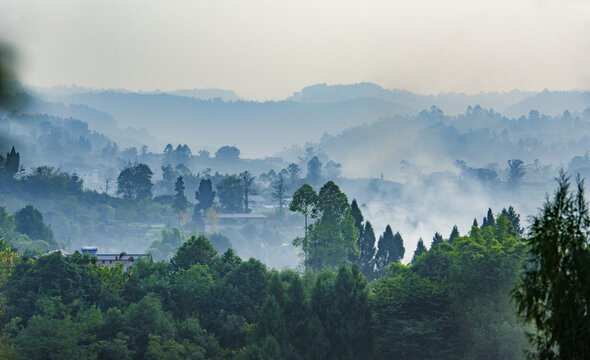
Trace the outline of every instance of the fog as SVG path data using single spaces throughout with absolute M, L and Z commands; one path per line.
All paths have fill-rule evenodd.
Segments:
M 212 179 L 213 186 L 246 170 L 254 175 L 259 205 L 255 212 L 269 217 L 262 224 L 243 222 L 219 227 L 244 256 L 258 256 L 274 267 L 295 266 L 300 262 L 290 242 L 302 232 L 297 213 L 278 214 L 271 189 L 274 177 L 293 162 L 302 170 L 297 181 L 293 180 L 288 195 L 313 177 L 305 172 L 313 155 L 322 163 L 313 185 L 318 190 L 325 181 L 334 180 L 351 199 L 356 199 L 379 235 L 388 223 L 404 237 L 407 263 L 420 237 L 428 244 L 436 230 L 447 236 L 455 223 L 465 235 L 475 216 L 479 221 L 490 207 L 496 213 L 511 205 L 525 218 L 536 213 L 560 168 L 589 175 L 590 111 L 590 41 L 590 7 L 585 1 L 453 1 L 299 2 L 178 2 L 173 5 L 155 1 L 101 2 L 63 0 L 56 3 L 8 1 L 2 3 L 0 30 L 18 54 L 18 76 L 27 106 L 2 113 L 2 153 L 8 153 L 14 144 L 19 152 L 21 169 L 14 175 L 20 195 L 3 194 L 3 206 L 13 213 L 29 202 L 39 207 L 63 245 L 73 249 L 90 240 L 111 249 L 124 246 L 135 251 L 146 251 L 164 228 L 182 227 L 187 237 L 199 224 L 176 218 L 170 207 L 175 190 L 174 178 L 184 176 L 189 209 L 196 202 L 195 195 L 201 180 Z M 136 163 L 146 163 L 152 172 L 154 204 L 131 207 L 113 185 L 122 171 Z M 50 179 L 62 184 L 47 199 L 37 193 L 35 182 Z M 507 165 L 509 160 L 521 160 L 523 175 L 515 179 Z M 216 198 L 219 211 L 229 211 L 226 205 Z M 86 209 L 87 215 L 71 213 L 72 209 Z M 221 150 L 230 148 L 230 160 Z
M 313 184 L 317 191 L 328 180 L 334 180 L 348 196 L 349 201 L 356 199 L 366 220 L 372 223 L 378 237 L 388 224 L 403 237 L 406 251 L 403 262 L 410 262 L 419 237 L 428 245 L 436 231 L 448 237 L 455 224 L 462 235 L 469 233 L 474 217 L 480 222 L 490 207 L 495 214 L 512 205 L 521 216 L 521 225 L 526 227 L 528 217 L 535 214 L 555 184 L 553 179 L 561 168 L 574 174 L 589 175 L 590 97 L 588 92 L 562 92 L 483 94 L 477 96 L 449 95 L 425 98 L 406 91 L 391 92 L 372 85 L 358 84 L 339 87 L 322 86 L 304 89 L 291 99 L 273 104 L 188 98 L 184 95 L 205 94 L 198 91 L 180 94 L 140 94 L 121 90 L 113 92 L 71 87 L 36 89 L 28 107 L 19 114 L 5 115 L 3 129 L 6 139 L 4 153 L 14 144 L 21 154 L 22 180 L 30 182 L 37 166 L 50 166 L 61 171 L 83 175 L 83 187 L 118 198 L 114 185 L 120 172 L 134 162 L 146 163 L 153 172 L 155 207 L 131 209 L 111 200 L 83 200 L 76 195 L 55 201 L 28 195 L 21 197 L 4 194 L 4 206 L 13 213 L 30 201 L 41 209 L 60 241 L 70 249 L 91 243 L 113 251 L 125 250 L 141 252 L 152 248 L 162 229 L 178 227 L 178 220 L 172 212 L 163 208 L 173 194 L 176 176 L 183 175 L 190 209 L 200 180 L 211 177 L 214 187 L 229 174 L 237 174 L 247 170 L 256 177 L 254 213 L 267 215 L 267 220 L 220 224 L 219 232 L 228 238 L 219 243 L 220 248 L 232 246 L 244 257 L 254 256 L 275 268 L 299 268 L 301 259 L 290 241 L 303 234 L 302 216 L 288 211 L 279 216 L 272 194 L 272 178 L 291 163 L 297 164 L 302 171 L 297 181 L 290 185 L 287 196 L 310 179 L 307 165 L 314 155 L 320 160 L 320 176 Z M 151 127 L 148 120 L 136 122 L 145 112 L 127 104 L 148 104 L 150 99 L 165 105 L 157 108 L 160 119 L 181 117 L 180 121 L 154 121 L 153 132 L 132 125 Z M 399 109 L 410 109 L 404 114 L 375 113 L 375 108 L 356 105 L 367 100 L 367 94 L 388 104 L 396 100 Z M 507 113 L 526 104 L 535 104 L 551 116 L 532 109 L 514 118 L 478 105 L 465 105 L 478 100 L 489 105 L 503 105 Z M 88 216 L 97 218 L 98 224 L 91 225 L 78 216 L 68 218 L 70 208 L 81 209 L 89 201 Z M 223 145 L 237 145 L 239 155 L 228 161 L 216 153 Z M 512 179 L 508 160 L 522 159 L 523 176 Z M 307 106 L 305 113 L 323 121 L 306 121 L 299 112 L 291 113 L 296 105 Z M 205 117 L 198 117 L 195 124 L 190 124 L 191 108 L 199 111 L 209 106 Z M 190 217 L 182 227 L 186 237 L 196 228 Z M 343 121 L 338 121 L 341 107 L 355 110 Z M 247 119 L 253 106 L 254 113 L 273 125 L 259 127 L 265 120 Z M 187 138 L 193 138 L 187 153 L 180 145 Z M 188 134 L 181 130 L 191 126 L 205 130 Z M 169 164 L 177 168 L 168 176 L 163 169 Z M 231 123 L 240 131 L 230 133 L 224 128 Z M 184 104 L 193 105 L 180 111 L 171 104 Z M 170 139 L 173 152 L 164 149 L 165 139 Z M 111 105 L 107 99 L 122 99 L 122 103 Z M 233 115 L 242 112 L 241 122 L 232 120 Z M 435 104 L 417 111 L 425 102 Z M 159 128 L 168 128 L 164 137 Z M 225 211 L 217 198 L 220 213 Z M 547 102 L 548 98 L 567 100 Z M 463 112 L 455 110 L 465 104 Z

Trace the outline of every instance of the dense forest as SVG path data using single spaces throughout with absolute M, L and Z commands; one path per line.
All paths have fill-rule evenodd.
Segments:
M 255 259 L 243 260 L 230 249 L 219 254 L 205 236 L 192 236 L 177 249 L 169 261 L 140 260 L 125 273 L 120 266 L 98 266 L 93 258 L 79 253 L 65 257 L 59 252 L 33 258 L 16 253 L 5 240 L 2 245 L 3 356 L 32 359 L 69 358 L 130 359 L 218 358 L 260 359 L 461 358 L 522 358 L 522 349 L 526 349 L 525 325 L 518 324 L 509 294 L 526 257 L 526 245 L 507 215 L 488 215 L 485 226 L 474 225 L 469 235 L 445 239 L 437 235 L 437 243 L 427 251 L 423 245 L 416 250 L 411 264 L 403 266 L 394 250 L 390 252 L 391 265 L 370 267 L 362 263 L 363 251 L 342 252 L 353 260 L 332 259 L 333 253 L 321 252 L 322 266 L 301 273 L 290 270 L 275 271 Z M 386 249 L 387 237 L 393 237 L 389 228 L 379 239 L 379 251 Z M 361 222 L 367 239 L 373 237 L 369 222 Z M 362 269 L 380 270 L 370 275 L 374 280 L 368 283 Z M 388 261 L 375 256 L 375 262 L 384 264 Z
M 556 194 L 535 219 L 529 238 L 522 238 L 518 215 L 508 209 L 495 216 L 490 209 L 479 226 L 476 219 L 468 235 L 462 236 L 456 231 L 447 240 L 437 233 L 429 250 L 420 242 L 409 265 L 398 263 L 404 242 L 386 228 L 375 255 L 365 256 L 375 237 L 371 227 L 354 204 L 350 206 L 335 184 L 326 183 L 311 205 L 314 216 L 319 218 L 306 235 L 326 252 L 307 251 L 306 272 L 272 270 L 256 259 L 243 260 L 230 249 L 218 254 L 205 236 L 192 236 L 181 245 L 169 260 L 140 259 L 125 273 L 121 265 L 99 266 L 93 257 L 76 252 L 69 257 L 57 252 L 31 257 L 17 253 L 6 240 L 2 241 L 0 284 L 3 329 L 0 349 L 3 358 L 49 359 L 68 358 L 117 359 L 379 359 L 522 359 L 527 351 L 547 359 L 560 352 L 580 359 L 587 350 L 588 299 L 586 286 L 579 282 L 588 275 L 588 245 L 586 236 L 589 220 L 581 182 L 577 195 L 570 194 L 568 178 L 562 174 Z M 538 287 L 545 282 L 563 286 L 551 290 Z M 512 299 L 516 299 L 523 321 L 518 320 Z M 336 235 L 346 228 L 351 228 L 351 238 Z M 553 271 L 556 265 L 577 277 Z M 528 344 L 526 334 L 534 334 L 534 343 Z M 314 195 L 302 187 L 301 195 Z M 567 313 L 579 319 L 566 320 Z M 572 330 L 578 340 L 570 339 Z M 329 233 L 321 229 L 331 225 Z
M 201 179 L 195 195 L 197 202 L 190 210 L 182 175 L 174 176 L 174 196 L 154 198 L 151 167 L 141 163 L 128 164 L 117 176 L 115 195 L 83 189 L 83 181 L 73 174 L 42 166 L 30 173 L 21 173 L 19 153 L 14 148 L 2 158 L 3 195 L 44 198 L 57 208 L 69 209 L 68 217 L 87 216 L 95 208 L 97 221 L 88 220 L 94 226 L 111 226 L 114 234 L 124 228 L 124 219 L 168 217 L 175 219 L 179 227 L 161 230 L 161 237 L 150 244 L 147 257 L 136 259 L 126 272 L 122 263 L 107 267 L 85 252 L 47 251 L 70 246 L 58 241 L 39 210 L 29 204 L 12 214 L 1 207 L 2 240 L 0 290 L 2 331 L 1 348 L 3 358 L 44 359 L 62 358 L 135 359 L 217 358 L 222 359 L 435 359 L 522 359 L 527 353 L 551 355 L 574 328 L 583 340 L 588 319 L 584 280 L 589 249 L 585 234 L 590 221 L 580 181 L 577 198 L 569 193 L 567 175 L 562 175 L 556 195 L 535 219 L 529 237 L 525 237 L 519 216 L 512 207 L 495 214 L 490 208 L 481 221 L 474 218 L 471 229 L 463 237 L 455 225 L 448 239 L 435 232 L 428 249 L 420 238 L 407 266 L 401 263 L 407 248 L 401 235 L 388 224 L 379 238 L 356 200 L 351 201 L 335 182 L 314 176 L 319 160 L 311 158 L 308 177 L 301 178 L 295 166 L 276 176 L 267 185 L 278 205 L 272 209 L 276 220 L 286 225 L 289 215 L 305 231 L 291 242 L 302 258 L 299 270 L 276 270 L 257 259 L 239 257 L 228 238 L 216 233 L 217 210 L 249 215 L 248 186 L 254 185 L 254 177 L 247 172 L 220 177 L 213 188 L 215 176 Z M 546 313 L 538 315 L 537 302 L 552 304 L 553 295 L 540 295 L 538 285 L 544 281 L 559 281 L 574 298 L 566 296 L 555 310 L 579 309 L 581 318 L 573 328 L 564 329 Z M 546 274 L 547 245 L 558 258 L 550 261 L 570 265 L 569 272 L 580 273 L 580 285 Z M 183 233 L 189 212 L 194 226 L 193 235 Z M 298 185 L 287 204 L 287 184 Z M 584 345 L 574 345 L 567 349 L 578 355 Z M 514 164 L 514 177 L 518 177 L 521 164 Z M 565 331 L 563 340 L 552 334 Z M 565 240 L 555 244 L 555 235 Z M 58 198 L 69 202 L 60 206 Z M 534 342 L 526 341 L 530 333 Z

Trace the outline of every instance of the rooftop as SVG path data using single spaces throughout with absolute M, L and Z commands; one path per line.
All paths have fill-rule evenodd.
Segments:
M 267 217 L 266 215 L 257 213 L 239 213 L 235 214 L 218 214 L 218 218 L 221 219 L 262 219 Z

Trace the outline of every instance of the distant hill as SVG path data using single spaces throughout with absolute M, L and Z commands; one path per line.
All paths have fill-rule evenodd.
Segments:
M 167 94 L 180 96 L 191 97 L 197 99 L 205 100 L 220 99 L 224 101 L 236 101 L 241 100 L 235 92 L 230 90 L 216 89 L 187 89 L 185 90 L 178 90 L 166 92 Z
M 361 98 L 372 98 L 390 101 L 396 98 L 404 102 L 415 102 L 424 97 L 404 90 L 387 90 L 375 84 L 366 82 L 342 85 L 328 85 L 324 83 L 308 86 L 297 92 L 287 99 L 298 102 L 325 103 L 329 103 L 338 102 Z
M 590 117 L 565 114 L 553 117 L 534 113 L 518 119 L 511 119 L 493 111 L 475 107 L 457 116 L 447 116 L 437 108 L 422 112 L 416 116 L 383 119 L 368 125 L 357 126 L 335 134 L 323 136 L 319 142 L 308 146 L 320 149 L 329 158 L 342 164 L 344 176 L 354 177 L 360 175 L 377 177 L 382 172 L 387 178 L 399 180 L 400 174 L 416 171 L 429 173 L 440 171 L 455 170 L 455 160 L 460 159 L 477 167 L 496 166 L 505 167 L 508 159 L 520 159 L 528 163 L 533 163 L 537 160 L 544 164 L 553 164 L 557 168 L 565 166 L 573 156 L 581 155 L 590 151 Z M 289 154 L 283 152 L 282 156 L 287 157 Z
M 122 93 L 125 94 L 135 92 L 124 89 L 98 89 L 71 84 L 70 86 L 60 85 L 49 87 L 29 86 L 28 88 L 35 94 L 39 95 L 47 100 L 52 100 L 73 95 L 87 93 L 110 92 Z M 240 99 L 234 91 L 214 88 L 196 89 L 182 89 L 170 91 L 162 91 L 158 90 L 150 91 L 139 91 L 135 93 L 144 94 L 167 94 L 188 97 L 205 100 L 216 99 L 220 99 L 224 101 L 236 101 Z
M 360 98 L 334 103 L 303 103 L 291 101 L 265 102 L 239 101 L 225 102 L 220 99 L 202 100 L 189 97 L 166 94 L 124 93 L 113 91 L 106 91 L 69 95 L 58 100 L 69 106 L 73 104 L 81 104 L 111 115 L 122 128 L 129 126 L 140 129 L 144 128 L 162 141 L 186 143 L 193 149 L 207 148 L 214 150 L 223 145 L 237 145 L 247 157 L 262 157 L 279 151 L 294 144 L 301 145 L 309 141 L 316 141 L 326 132 L 336 133 L 352 126 L 373 122 L 385 117 L 416 114 L 418 109 L 393 102 L 372 98 Z
M 370 82 L 345 85 L 333 85 L 319 84 L 306 87 L 285 100 L 261 102 L 241 100 L 233 91 L 214 89 L 177 90 L 169 93 L 159 92 L 132 92 L 124 90 L 99 90 L 80 87 L 57 87 L 44 90 L 53 105 L 52 113 L 59 116 L 75 116 L 88 122 L 92 128 L 99 130 L 118 140 L 120 135 L 114 124 L 121 128 L 145 129 L 158 140 L 150 143 L 164 144 L 169 142 L 186 143 L 194 150 L 206 148 L 211 152 L 224 145 L 236 145 L 247 157 L 264 157 L 295 145 L 301 146 L 309 142 L 317 142 L 325 133 L 337 134 L 348 128 L 373 123 L 381 119 L 407 115 L 412 116 L 434 106 L 451 116 L 465 113 L 471 108 L 493 109 L 514 119 L 534 109 L 547 114 L 561 114 L 568 109 L 573 115 L 590 107 L 590 92 L 557 92 L 547 91 L 536 93 L 516 90 L 502 93 L 495 92 L 470 95 L 458 93 L 443 93 L 435 95 L 422 95 L 403 90 L 388 90 Z M 472 127 L 473 123 L 465 123 L 466 130 Z M 130 137 L 125 137 L 127 143 L 132 143 Z M 136 142 L 145 141 L 139 137 Z
M 459 93 L 443 93 L 436 95 L 423 95 L 404 90 L 389 90 L 372 83 L 363 82 L 355 84 L 337 85 L 318 84 L 306 87 L 300 91 L 295 93 L 287 99 L 298 102 L 311 103 L 332 103 L 362 98 L 370 98 L 393 102 L 417 109 L 427 109 L 434 105 L 442 109 L 445 113 L 456 114 L 464 112 L 468 106 L 474 106 L 479 105 L 485 108 L 492 108 L 500 112 L 508 107 L 536 93 L 516 90 L 508 92 L 493 92 L 470 95 Z
M 513 117 L 517 117 L 528 114 L 530 110 L 536 110 L 543 114 L 550 115 L 558 115 L 567 110 L 571 113 L 575 113 L 582 112 L 586 109 L 590 108 L 590 91 L 551 91 L 545 90 L 542 92 L 528 97 L 511 106 L 507 107 L 504 111 L 505 115 Z

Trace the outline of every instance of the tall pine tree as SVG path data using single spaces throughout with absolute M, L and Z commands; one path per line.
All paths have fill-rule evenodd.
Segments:
M 449 242 L 452 243 L 456 238 L 460 236 L 458 229 L 458 228 L 455 224 L 452 229 L 452 231 L 449 237 Z
M 444 242 L 443 236 L 440 233 L 436 232 L 433 237 L 431 245 L 431 248 L 443 242 Z
M 590 353 L 590 249 L 587 236 L 590 232 L 590 217 L 587 203 L 585 199 L 583 182 L 579 179 L 576 194 L 571 194 L 569 188 L 569 180 L 566 174 L 561 172 L 558 182 L 558 188 L 552 200 L 548 198 L 539 215 L 533 218 L 530 234 L 527 240 L 529 252 L 529 260 L 512 294 L 516 301 L 520 316 L 525 320 L 534 324 L 535 332 L 530 335 L 530 340 L 536 351 L 531 358 L 544 359 L 587 359 Z
M 390 226 L 388 224 L 384 233 L 379 237 L 378 248 L 375 258 L 375 267 L 376 273 L 379 277 L 383 277 L 386 274 L 389 264 L 393 262 L 399 262 L 403 258 L 405 251 L 403 244 L 403 240 L 399 232 L 394 235 Z
M 376 244 L 376 240 L 373 228 L 370 222 L 366 220 L 365 226 L 363 230 L 363 236 L 362 241 L 359 248 L 360 252 L 360 264 L 359 266 L 361 271 L 367 279 L 374 279 L 374 266 L 373 257 L 375 256 L 376 250 L 375 246 Z
M 201 179 L 198 190 L 195 193 L 195 199 L 198 201 L 194 208 L 193 219 L 195 222 L 201 226 L 204 231 L 204 218 L 207 212 L 207 210 L 213 206 L 214 200 L 216 193 L 212 188 L 212 183 L 210 179 Z
M 493 226 L 495 225 L 495 221 L 493 213 L 491 209 L 492 208 L 489 208 L 486 216 L 483 220 L 482 225 L 482 229 L 489 226 Z
M 363 240 L 363 234 L 364 230 L 363 221 L 364 219 L 361 211 L 357 203 L 356 199 L 353 199 L 351 206 L 351 216 L 353 217 L 355 226 L 358 232 L 357 249 L 361 249 L 362 244 Z M 356 263 L 360 266 L 360 254 L 356 255 L 352 253 L 349 259 L 351 262 Z
M 418 241 L 417 246 L 412 259 L 412 263 L 421 255 L 427 252 L 427 250 L 425 246 L 422 238 L 421 237 Z
M 179 218 L 179 224 L 181 224 L 183 218 L 186 213 L 186 210 L 188 202 L 186 197 L 184 193 L 185 188 L 183 178 L 182 176 L 179 176 L 176 181 L 175 186 L 175 192 L 176 192 L 172 206 Z
M 513 207 L 509 205 L 508 211 L 504 208 L 501 213 L 502 216 L 506 216 L 510 222 L 511 222 L 514 229 L 521 237 L 524 233 L 524 229 L 520 226 L 520 214 L 516 213 Z
M 11 151 L 7 153 L 4 167 L 6 174 L 7 172 L 10 176 L 14 176 L 18 171 L 20 162 L 20 156 L 18 152 L 16 152 L 15 148 L 13 145 Z

